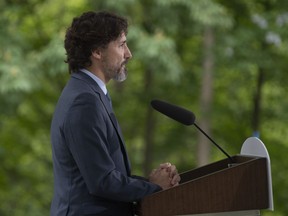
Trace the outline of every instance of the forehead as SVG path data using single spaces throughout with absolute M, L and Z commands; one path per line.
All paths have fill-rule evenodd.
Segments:
M 124 32 L 119 35 L 119 36 L 116 40 L 112 41 L 108 44 L 107 49 L 114 47 L 117 47 L 121 44 L 126 42 L 126 35 Z
M 121 42 L 126 41 L 126 35 L 123 31 L 118 38 L 115 40 Z

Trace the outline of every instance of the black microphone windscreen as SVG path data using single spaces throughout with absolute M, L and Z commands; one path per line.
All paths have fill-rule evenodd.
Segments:
M 157 100 L 152 100 L 151 102 L 151 106 L 156 110 L 169 117 L 185 125 L 193 125 L 195 121 L 195 117 L 194 113 L 181 107 L 174 105 L 168 103 L 163 101 Z

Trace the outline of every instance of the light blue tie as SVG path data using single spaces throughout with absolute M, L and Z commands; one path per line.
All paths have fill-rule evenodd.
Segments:
M 110 104 L 110 105 L 112 109 L 112 101 L 110 96 L 108 92 L 107 92 L 106 96 Z

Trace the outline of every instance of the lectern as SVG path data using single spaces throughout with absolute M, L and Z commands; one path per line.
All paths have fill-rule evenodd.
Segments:
M 140 203 L 138 215 L 142 216 L 160 216 L 187 215 L 212 216 L 225 215 L 230 216 L 235 215 L 240 216 L 261 215 L 259 210 L 264 209 L 273 210 L 273 202 L 270 160 L 269 155 L 264 144 L 258 138 L 252 137 L 246 140 L 243 145 L 240 154 L 232 157 L 233 163 L 228 159 L 221 160 L 217 162 L 198 168 L 180 174 L 181 180 L 179 186 L 164 190 L 145 197 Z

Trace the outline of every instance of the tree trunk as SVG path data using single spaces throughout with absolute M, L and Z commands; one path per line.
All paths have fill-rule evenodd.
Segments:
M 146 119 L 144 135 L 144 153 L 143 170 L 144 176 L 148 176 L 150 174 L 152 165 L 153 157 L 152 153 L 153 151 L 153 141 L 155 126 L 155 121 L 153 117 L 153 110 L 149 107 L 151 106 L 147 106 Z M 144 91 L 146 95 L 146 97 L 150 98 L 151 92 L 150 88 L 152 84 L 153 76 L 151 70 L 147 69 L 145 75 L 145 80 Z
M 214 41 L 214 35 L 213 31 L 211 27 L 207 27 L 204 32 L 204 42 L 203 47 L 204 51 L 203 66 L 203 72 L 200 102 L 201 117 L 199 125 L 209 136 L 211 134 L 210 119 L 211 107 L 213 96 L 213 81 L 214 59 L 213 51 Z M 199 132 L 198 140 L 197 153 L 197 165 L 200 166 L 209 163 L 210 151 L 211 143 L 204 135 Z
M 264 83 L 264 69 L 260 67 L 258 71 L 257 86 L 254 96 L 253 100 L 254 104 L 253 102 L 254 108 L 253 106 L 252 122 L 253 136 L 259 137 L 260 135 L 260 120 L 261 104 L 261 100 L 262 90 Z

